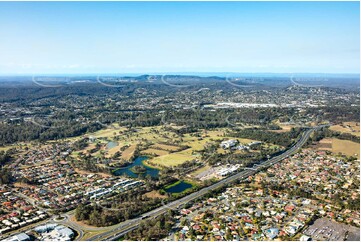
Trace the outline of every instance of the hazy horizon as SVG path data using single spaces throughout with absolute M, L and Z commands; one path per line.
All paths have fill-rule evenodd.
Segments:
M 206 72 L 249 73 L 360 73 L 360 49 L 359 2 L 0 2 L 0 30 L 2 34 L 0 41 L 0 74 L 31 74 L 44 73 L 48 74 L 145 73 L 202 73 Z
M 37 75 L 42 76 L 40 75 L 57 76 L 92 76 L 103 75 L 126 76 L 132 76 L 155 75 L 178 75 L 185 76 L 189 75 L 200 76 L 213 76 L 224 77 L 228 75 L 260 76 L 273 76 L 288 77 L 292 75 L 307 76 L 319 76 L 342 77 L 359 77 L 361 73 L 321 73 L 313 72 L 315 73 L 299 72 L 291 73 L 283 72 L 285 73 L 273 72 L 275 73 L 269 72 L 252 72 L 254 73 L 248 72 L 145 72 L 123 73 L 118 73 L 112 72 L 107 73 L 102 73 L 20 73 L 22 74 L 12 73 L 4 74 L 0 73 L 0 76 L 4 77 L 9 76 L 32 76 Z

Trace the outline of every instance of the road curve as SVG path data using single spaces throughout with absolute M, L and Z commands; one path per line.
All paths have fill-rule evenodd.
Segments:
M 196 192 L 190 194 L 184 197 L 143 214 L 141 217 L 146 218 L 146 219 L 137 218 L 125 221 L 119 224 L 114 228 L 108 231 L 89 238 L 90 241 L 95 240 L 95 241 L 106 240 L 108 241 L 117 239 L 136 228 L 137 228 L 142 220 L 147 220 L 164 213 L 172 208 L 176 208 L 189 202 L 205 195 L 210 191 L 214 190 L 237 180 L 241 180 L 253 175 L 263 169 L 273 165 L 277 163 L 296 152 L 300 148 L 306 143 L 312 132 L 328 125 L 322 125 L 310 128 L 309 128 L 303 133 L 297 142 L 290 148 L 281 154 L 270 159 L 262 162 L 258 165 L 256 169 L 252 170 L 244 170 L 226 178 L 210 186 L 204 188 Z

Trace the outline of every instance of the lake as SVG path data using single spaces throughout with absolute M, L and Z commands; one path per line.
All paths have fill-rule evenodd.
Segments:
M 168 193 L 180 193 L 188 189 L 193 187 L 193 185 L 189 183 L 184 181 L 180 181 L 179 183 L 164 190 Z
M 132 164 L 122 168 L 115 170 L 113 174 L 118 176 L 121 175 L 127 175 L 134 178 L 138 178 L 139 175 L 144 175 L 142 176 L 150 175 L 150 176 L 155 178 L 159 176 L 159 170 L 154 168 L 149 167 L 144 165 L 143 161 L 147 159 L 149 159 L 145 156 L 142 156 L 135 158 Z M 131 171 L 131 167 L 138 166 L 136 165 L 145 167 L 146 171 L 146 172 L 141 174 L 137 174 Z
M 106 149 L 111 149 L 117 146 L 119 144 L 116 142 L 112 141 L 110 142 L 106 145 Z

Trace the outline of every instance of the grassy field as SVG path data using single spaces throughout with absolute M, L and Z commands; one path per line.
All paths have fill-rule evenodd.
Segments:
M 115 127 L 113 128 L 109 127 L 109 128 L 102 129 L 93 133 L 89 133 L 88 135 L 96 138 L 104 137 L 106 138 L 110 138 L 114 136 L 114 132 L 116 133 L 120 133 L 118 132 L 123 131 L 127 129 L 125 127 L 121 127 L 117 124 L 116 123 L 111 125 L 111 126 Z
M 168 197 L 166 195 L 162 195 L 157 191 L 153 190 L 153 191 L 146 193 L 145 192 L 145 196 L 149 197 L 150 198 L 158 198 L 163 199 Z
M 336 131 L 343 133 L 347 133 L 360 137 L 360 127 L 358 122 L 345 122 L 340 125 L 334 125 L 330 127 L 331 130 Z
M 121 158 L 127 160 L 131 159 L 133 157 L 136 146 L 139 144 L 148 142 L 153 143 L 159 147 L 158 149 L 154 148 L 150 149 L 145 152 L 154 153 L 160 155 L 167 155 L 169 152 L 165 150 L 177 150 L 181 149 L 177 146 L 167 145 L 160 144 L 166 142 L 170 142 L 172 137 L 174 133 L 164 131 L 160 131 L 161 127 L 147 127 L 137 128 L 136 131 L 130 131 L 123 127 L 113 128 L 112 127 L 92 133 L 86 135 L 96 138 L 96 142 L 102 144 L 101 150 L 104 154 L 105 157 L 109 158 L 113 156 L 114 154 L 125 146 L 130 146 L 122 152 Z M 119 144 L 117 146 L 110 149 L 106 149 L 106 144 L 110 141 L 115 141 Z M 95 144 L 91 144 L 80 152 L 86 152 L 91 149 L 95 147 Z M 91 155 L 97 156 L 101 156 L 99 151 Z M 81 135 L 78 139 L 82 137 Z
M 107 157 L 112 157 L 116 152 L 120 150 L 123 146 L 122 144 L 118 144 L 118 145 L 110 149 L 107 149 Z
M 151 146 L 155 149 L 157 149 L 169 151 L 176 151 L 180 149 L 178 146 L 169 145 L 161 144 L 157 144 L 153 146 Z
M 349 156 L 354 156 L 356 155 L 360 160 L 360 144 L 358 143 L 346 140 L 342 140 L 334 138 L 332 140 L 332 150 L 334 153 L 338 153 L 340 152 Z
M 0 147 L 0 151 L 6 151 L 12 148 L 16 148 L 18 146 L 16 145 L 7 145 L 9 146 Z
M 169 152 L 165 150 L 162 150 L 150 148 L 145 150 L 144 150 L 140 153 L 145 154 L 150 154 L 150 155 L 154 154 L 158 156 L 163 156 L 169 154 Z
M 296 125 L 284 123 L 282 123 L 278 121 L 275 124 L 280 126 L 282 129 L 280 130 L 270 130 L 270 131 L 279 133 L 288 132 L 294 127 L 296 126 Z
M 163 126 L 145 127 L 138 127 L 131 129 L 124 127 L 120 127 L 115 124 L 102 130 L 80 136 L 67 139 L 69 141 L 75 141 L 85 137 L 92 137 L 96 140 L 82 150 L 73 152 L 72 156 L 77 157 L 80 152 L 88 154 L 91 149 L 95 148 L 96 143 L 100 144 L 100 150 L 90 155 L 97 157 L 101 157 L 112 158 L 117 151 L 121 151 L 121 159 L 128 160 L 133 157 L 136 147 L 149 147 L 144 150 L 140 150 L 141 154 L 154 154 L 157 156 L 150 159 L 149 163 L 153 165 L 170 166 L 176 166 L 190 160 L 200 159 L 200 155 L 199 151 L 203 150 L 205 145 L 229 139 L 233 139 L 235 137 L 224 137 L 226 129 L 217 129 L 209 131 L 204 130 L 194 134 L 185 134 L 181 136 L 174 132 L 165 130 Z M 106 144 L 111 141 L 117 142 L 117 146 L 107 149 Z M 244 139 L 237 139 L 243 144 L 247 144 L 256 140 Z M 187 146 L 187 149 L 182 149 L 181 146 Z M 130 146 L 122 151 L 125 146 Z M 218 151 L 224 152 L 222 149 Z
M 331 151 L 336 154 L 341 153 L 350 156 L 357 156 L 359 160 L 360 158 L 360 144 L 358 143 L 346 140 L 342 140 L 334 138 L 326 138 L 321 140 L 317 146 L 317 150 L 326 150 Z
M 136 144 L 135 144 L 133 145 L 132 145 L 122 152 L 122 156 L 121 154 L 122 159 L 126 160 L 130 160 L 133 157 L 136 146 Z
M 185 162 L 188 161 L 195 159 L 196 158 L 190 155 L 186 155 L 179 153 L 172 153 L 170 154 L 169 154 L 153 158 L 151 161 L 151 162 L 159 165 L 168 166 L 176 166 Z
M 194 176 L 193 177 L 201 173 L 210 169 L 211 167 L 208 165 L 206 165 L 196 170 L 191 173 L 190 172 L 190 176 Z
M 199 151 L 203 150 L 205 145 L 208 143 L 221 142 L 219 141 L 235 138 L 233 137 L 224 137 L 226 129 L 220 129 L 209 131 L 201 131 L 197 136 L 190 134 L 184 134 L 182 137 L 173 132 L 164 130 L 162 126 L 157 126 L 153 127 L 139 127 L 132 130 L 129 130 L 123 127 L 113 128 L 109 128 L 88 134 L 88 136 L 91 136 L 97 139 L 96 142 L 100 142 L 102 145 L 101 152 L 103 152 L 105 156 L 109 158 L 111 157 L 124 146 L 131 146 L 122 152 L 121 158 L 127 160 L 132 158 L 137 145 L 151 144 L 146 150 L 141 150 L 141 154 L 147 154 L 157 156 L 150 159 L 149 163 L 153 165 L 168 166 L 176 166 L 188 161 L 196 159 L 200 159 Z M 110 149 L 105 148 L 108 141 L 116 141 L 118 145 Z M 237 139 L 243 144 L 247 144 L 254 141 L 249 139 Z M 94 143 L 90 145 L 82 151 L 87 151 L 94 147 Z M 92 155 L 100 157 L 100 150 Z M 187 146 L 191 148 L 182 150 L 181 146 Z M 218 151 L 224 153 L 223 149 Z
M 319 150 L 323 150 L 332 151 L 332 139 L 330 138 L 325 138 L 321 140 L 320 140 L 317 145 L 316 148 Z
M 28 143 L 24 142 L 20 142 L 20 143 L 9 145 L 1 147 L 0 146 L 0 151 L 6 151 L 12 148 L 19 148 L 20 146 L 24 147 L 28 146 L 26 147 L 32 148 L 33 146 L 30 142 Z
M 96 146 L 95 144 L 90 144 L 89 146 L 88 144 L 88 148 L 87 146 L 83 151 L 86 153 L 90 153 L 91 150 L 97 147 Z

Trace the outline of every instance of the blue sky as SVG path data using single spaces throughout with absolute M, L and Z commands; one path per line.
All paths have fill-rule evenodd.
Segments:
M 152 2 L 32 2 L 0 2 L 0 74 L 57 73 L 141 73 L 168 72 L 262 72 L 285 73 L 295 72 L 324 73 L 359 73 L 360 59 L 360 47 L 359 2 Z

